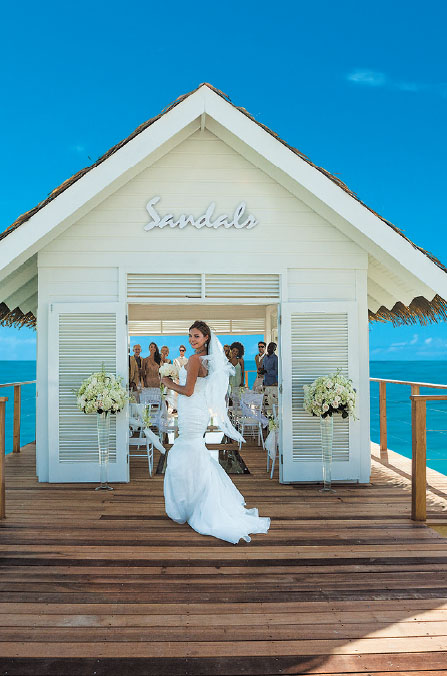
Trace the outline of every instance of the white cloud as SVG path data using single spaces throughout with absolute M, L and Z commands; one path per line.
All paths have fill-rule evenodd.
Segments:
M 367 87 L 376 88 L 385 87 L 389 89 L 413 94 L 424 92 L 447 98 L 447 83 L 428 83 L 412 81 L 402 81 L 394 80 L 382 72 L 369 69 L 356 69 L 346 74 L 346 79 L 355 84 Z
M 433 339 L 434 338 L 430 337 L 426 339 L 425 339 L 424 343 L 427 345 L 430 345 L 432 343 Z
M 409 343 L 410 345 L 414 345 L 414 344 L 418 343 L 419 338 L 418 334 L 414 334 L 412 339 L 411 339 Z
M 347 79 L 352 82 L 363 85 L 373 87 L 377 87 L 384 86 L 387 81 L 385 74 L 377 71 L 369 70 L 364 70 L 358 69 L 347 74 Z

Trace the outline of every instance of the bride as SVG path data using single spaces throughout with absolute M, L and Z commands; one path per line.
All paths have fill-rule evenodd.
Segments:
M 179 385 L 168 377 L 163 377 L 161 382 L 169 389 L 178 392 L 178 409 L 179 435 L 169 452 L 164 482 L 165 508 L 169 517 L 178 523 L 187 523 L 200 534 L 213 536 L 232 543 L 237 543 L 242 538 L 249 543 L 251 533 L 267 533 L 271 520 L 266 517 L 259 517 L 257 508 L 245 509 L 243 497 L 221 466 L 211 455 L 205 445 L 204 434 L 208 425 L 211 411 L 221 430 L 228 436 L 238 441 L 243 439 L 228 420 L 225 397 L 232 368 L 217 337 L 204 321 L 195 321 L 189 330 L 189 342 L 195 353 L 179 371 Z

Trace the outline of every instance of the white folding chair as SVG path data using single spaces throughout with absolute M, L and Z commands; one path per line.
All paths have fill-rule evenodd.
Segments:
M 147 457 L 149 473 L 152 477 L 153 465 L 153 444 L 144 434 L 144 430 L 146 426 L 144 419 L 146 405 L 141 403 L 130 403 L 129 430 L 129 457 L 135 457 L 140 458 Z M 137 438 L 133 437 L 133 432 L 139 432 L 139 436 Z M 140 449 L 143 445 L 145 453 L 141 453 Z M 135 452 L 131 452 L 131 447 L 136 447 Z
M 276 457 L 280 458 L 279 457 L 279 446 L 278 442 L 279 436 L 279 426 L 274 432 L 274 436 L 270 437 L 271 431 L 266 439 L 265 448 L 267 452 L 267 471 L 269 471 L 270 459 L 272 460 L 272 466 L 271 471 L 270 478 L 273 478 Z M 277 409 L 277 405 L 273 404 L 272 407 L 272 412 L 273 418 L 278 425 Z M 274 445 L 274 448 L 271 446 Z
M 263 395 L 262 393 L 254 393 L 251 391 L 246 391 L 241 398 L 241 416 L 238 421 L 239 425 L 239 431 L 243 437 L 246 430 L 257 432 L 258 438 L 258 444 L 264 448 L 263 427 L 267 422 L 262 413 Z M 241 442 L 239 442 L 239 450 L 241 447 Z

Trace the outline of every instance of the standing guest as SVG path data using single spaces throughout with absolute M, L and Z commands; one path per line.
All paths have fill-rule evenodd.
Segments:
M 151 342 L 149 346 L 149 356 L 144 359 L 144 379 L 145 387 L 160 387 L 160 378 L 159 369 L 161 362 L 161 357 L 156 343 Z
M 232 391 L 244 385 L 245 378 L 244 375 L 244 348 L 241 343 L 236 341 L 232 343 L 230 347 L 230 352 L 231 356 L 229 362 L 234 366 L 235 370 L 235 374 L 230 376 L 229 380 L 230 386 Z
M 231 352 L 230 347 L 228 344 L 224 344 L 223 347 L 225 354 L 228 360 L 232 359 L 231 358 Z
M 134 355 L 129 356 L 129 388 L 132 392 L 136 392 L 144 386 L 144 361 L 141 357 L 141 344 L 136 344 L 133 348 Z
M 188 362 L 188 358 L 184 355 L 186 355 L 186 348 L 184 345 L 180 345 L 179 350 L 179 356 L 174 359 L 174 366 L 175 366 L 180 370 L 181 367 L 186 365 Z
M 275 352 L 277 345 L 271 341 L 267 347 L 267 353 L 263 360 L 264 378 L 264 383 L 265 393 L 267 394 L 269 406 L 277 400 L 278 392 L 278 358 Z
M 161 365 L 166 364 L 171 364 L 171 360 L 168 358 L 169 354 L 169 348 L 166 346 L 162 346 L 161 350 L 160 351 L 161 361 Z
M 266 344 L 264 341 L 259 341 L 258 346 L 258 353 L 255 357 L 255 361 L 257 370 L 257 375 L 253 385 L 253 392 L 259 393 L 263 393 L 263 384 L 264 374 L 263 361 L 265 356 Z

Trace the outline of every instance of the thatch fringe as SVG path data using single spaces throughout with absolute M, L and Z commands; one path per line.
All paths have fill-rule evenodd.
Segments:
M 437 295 L 430 301 L 421 296 L 416 298 L 407 306 L 400 302 L 396 303 L 390 311 L 382 305 L 375 313 L 368 311 L 369 321 L 385 322 L 390 321 L 396 326 L 416 324 L 419 322 L 423 326 L 440 321 L 447 321 L 447 301 Z
M 36 316 L 31 312 L 24 314 L 18 307 L 11 311 L 5 303 L 0 303 L 0 326 L 13 327 L 20 328 L 24 326 L 36 328 Z

